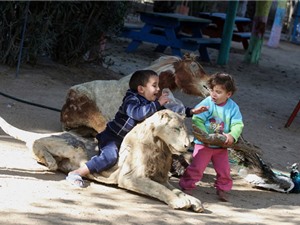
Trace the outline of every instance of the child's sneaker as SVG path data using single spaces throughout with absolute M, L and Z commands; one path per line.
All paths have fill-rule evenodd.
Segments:
M 217 194 L 220 200 L 224 202 L 228 202 L 229 201 L 228 198 L 227 193 L 225 191 L 221 190 L 217 190 Z

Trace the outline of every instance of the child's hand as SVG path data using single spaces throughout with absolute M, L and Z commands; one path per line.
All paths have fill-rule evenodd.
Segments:
M 158 101 L 160 104 L 162 106 L 169 102 L 170 101 L 168 97 L 168 93 L 164 93 L 159 97 Z
M 208 106 L 200 106 L 200 107 L 192 109 L 191 112 L 191 114 L 198 114 L 203 112 L 208 111 Z
M 226 138 L 225 143 L 224 141 L 224 146 L 230 146 L 234 143 L 234 139 L 232 135 L 230 134 L 223 133 L 223 134 Z

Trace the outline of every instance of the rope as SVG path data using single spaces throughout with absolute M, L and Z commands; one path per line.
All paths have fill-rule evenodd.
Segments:
M 43 108 L 59 112 L 62 112 L 60 111 L 62 110 L 51 107 L 35 103 L 34 103 L 24 100 L 8 95 L 4 93 L 0 92 L 0 96 L 1 95 L 3 96 L 14 100 L 17 101 L 27 104 L 35 106 L 42 108 Z

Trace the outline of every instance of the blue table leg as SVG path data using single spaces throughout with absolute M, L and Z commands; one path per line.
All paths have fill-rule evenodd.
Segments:
M 182 57 L 182 54 L 180 49 L 178 48 L 172 48 L 172 55 L 173 55 L 177 56 Z
M 153 51 L 162 53 L 166 50 L 167 46 L 159 45 L 155 48 L 155 50 Z
M 130 43 L 126 49 L 126 52 L 134 52 L 139 46 L 139 45 L 143 42 L 139 40 L 135 40 L 133 39 L 131 43 Z M 145 25 L 141 30 L 140 32 L 141 36 L 144 35 L 146 35 L 150 33 L 153 28 L 153 25 L 145 24 Z M 132 32 L 134 32 L 133 30 Z
M 201 58 L 202 61 L 206 62 L 210 62 L 210 58 L 207 50 L 207 47 L 201 46 L 201 45 L 200 43 L 199 50 L 199 54 Z
M 170 43 L 171 51 L 172 51 L 172 55 L 176 55 L 177 56 L 182 57 L 180 42 L 177 37 L 176 34 L 175 27 L 166 27 L 165 29 L 165 33 L 166 37 Z M 167 47 L 167 46 L 158 45 L 156 48 L 158 50 L 162 50 L 164 51 Z M 178 46 L 179 47 L 174 47 L 174 46 Z
M 171 47 L 172 55 L 173 55 L 177 56 L 182 57 L 182 54 L 180 48 Z M 162 53 L 166 50 L 167 46 L 159 45 L 155 48 L 155 52 L 159 52 Z
M 126 49 L 126 51 L 127 53 L 132 52 L 134 52 L 142 42 L 142 41 L 133 40 L 128 46 Z

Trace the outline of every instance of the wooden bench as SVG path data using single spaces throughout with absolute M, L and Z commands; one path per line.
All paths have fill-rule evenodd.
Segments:
M 126 37 L 124 38 L 131 36 L 128 34 L 132 31 L 140 31 L 143 27 L 145 25 L 141 24 L 125 24 L 123 28 L 122 29 L 121 35 L 119 36 L 124 37 Z M 164 30 L 162 28 L 156 27 L 152 29 L 150 33 L 153 34 L 164 35 Z
M 202 39 L 202 34 L 201 29 L 211 23 L 211 20 L 174 13 L 164 13 L 144 12 L 140 12 L 140 18 L 144 25 L 143 27 L 129 26 L 125 26 L 121 36 L 132 40 L 126 48 L 126 52 L 133 52 L 144 42 L 149 42 L 157 45 L 156 46 L 155 51 L 164 52 L 166 48 L 170 47 L 173 55 L 182 57 L 181 49 L 185 49 L 194 51 L 198 49 L 203 60 L 209 61 L 207 50 L 207 47 L 218 48 L 220 42 L 212 39 Z
M 198 50 L 202 61 L 209 62 L 210 62 L 210 58 L 207 51 L 207 48 L 210 48 L 219 49 L 221 44 L 221 38 L 208 38 L 204 37 L 200 38 L 190 38 L 186 37 L 188 38 L 181 38 L 182 41 L 188 44 L 189 43 L 197 43 L 198 47 Z M 191 50 L 197 50 L 195 49 L 188 49 Z
M 214 38 L 218 37 L 222 37 L 223 33 L 223 28 L 225 24 L 226 18 L 227 17 L 226 13 L 222 13 L 214 12 L 216 13 L 208 12 L 200 12 L 199 15 L 200 17 L 205 18 L 212 20 L 212 23 L 203 30 L 203 34 L 207 35 Z M 232 40 L 233 41 L 238 42 L 242 42 L 243 46 L 245 50 L 248 48 L 248 40 L 251 36 L 251 33 L 249 32 L 250 28 L 251 30 L 252 22 L 250 18 L 236 16 L 235 19 L 235 29 L 233 33 Z
M 125 23 L 127 24 L 124 24 L 123 28 L 122 28 L 120 36 L 123 37 L 127 38 L 129 37 L 129 33 L 132 31 L 140 31 L 142 29 L 143 25 L 137 24 Z
M 251 36 L 251 32 L 234 32 L 232 38 L 233 41 L 238 42 L 242 42 L 244 49 L 247 49 L 249 44 L 248 43 L 248 38 L 249 40 Z
M 129 23 L 125 23 L 123 27 L 123 30 L 139 30 L 145 25 L 141 24 L 137 24 Z

